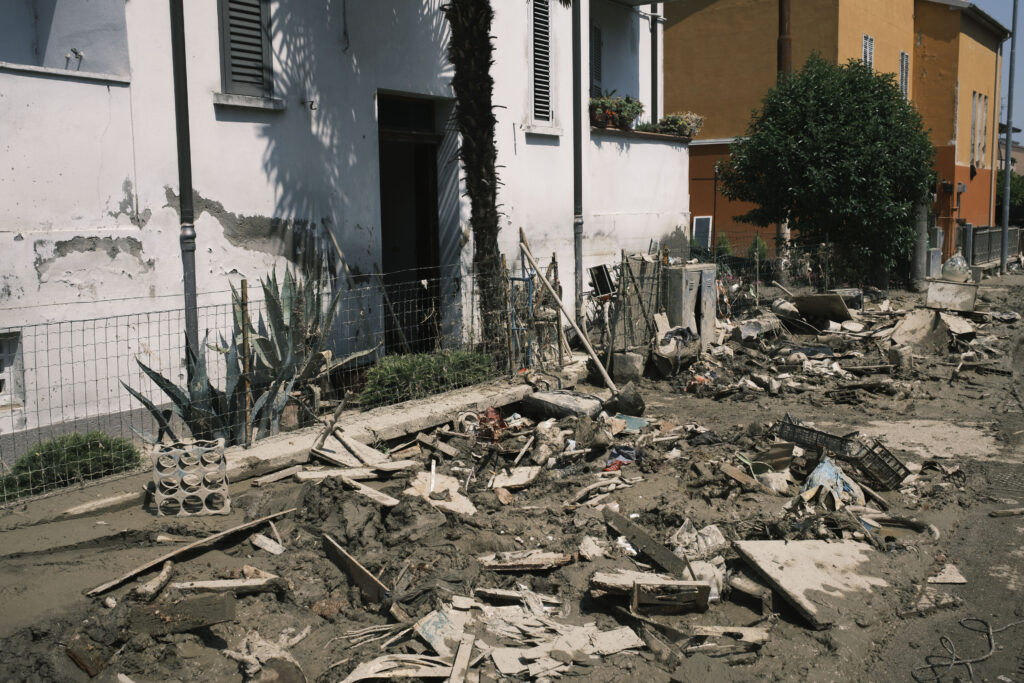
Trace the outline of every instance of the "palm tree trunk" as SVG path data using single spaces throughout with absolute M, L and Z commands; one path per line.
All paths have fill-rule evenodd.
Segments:
M 450 0 L 443 8 L 451 30 L 447 55 L 454 68 L 452 84 L 456 100 L 455 119 L 461 138 L 460 155 L 465 171 L 466 186 L 471 208 L 470 222 L 474 244 L 474 263 L 477 276 L 484 347 L 489 352 L 500 354 L 506 350 L 507 277 L 503 271 L 498 243 L 499 221 L 497 206 L 497 185 L 495 129 L 496 119 L 493 111 L 492 96 L 494 83 L 490 71 L 493 60 L 493 46 L 490 33 L 494 14 L 490 0 Z

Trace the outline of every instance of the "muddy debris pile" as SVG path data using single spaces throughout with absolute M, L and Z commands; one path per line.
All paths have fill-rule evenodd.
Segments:
M 899 309 L 887 298 L 867 302 L 861 290 L 838 290 L 842 293 L 820 294 L 775 299 L 769 309 L 750 309 L 742 319 L 716 321 L 716 340 L 671 378 L 678 391 L 719 400 L 755 400 L 760 397 L 795 396 L 826 404 L 861 404 L 875 397 L 902 400 L 915 397 L 919 378 L 931 378 L 938 368 L 945 368 L 945 378 L 970 382 L 968 374 L 1012 375 L 1004 330 L 1021 319 L 1019 314 L 984 309 L 972 301 L 969 311 L 927 306 Z M 860 306 L 850 309 L 846 302 Z
M 751 423 L 720 434 L 694 423 L 607 410 L 610 403 L 592 395 L 557 390 L 537 392 L 512 407 L 453 415 L 450 423 L 400 443 L 373 448 L 352 439 L 331 423 L 311 451 L 311 463 L 262 477 L 232 502 L 250 521 L 212 536 L 177 537 L 167 555 L 88 592 L 97 601 L 90 617 L 59 636 L 64 658 L 91 676 L 117 673 L 125 680 L 203 676 L 226 680 L 355 681 L 391 677 L 457 680 L 552 679 L 564 676 L 653 676 L 655 680 L 685 680 L 693 668 L 749 666 L 770 650 L 780 616 L 811 630 L 833 626 L 850 596 L 832 591 L 834 584 L 897 598 L 880 573 L 885 561 L 937 540 L 938 529 L 914 517 L 914 510 L 955 500 L 964 483 L 962 471 L 938 462 L 909 468 L 877 441 L 855 434 L 830 434 L 789 415 L 775 423 Z

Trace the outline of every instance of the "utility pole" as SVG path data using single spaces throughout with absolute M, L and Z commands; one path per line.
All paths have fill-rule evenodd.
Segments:
M 187 79 L 183 11 L 183 0 L 170 0 L 171 41 L 179 186 L 180 214 L 180 244 L 183 266 L 183 273 L 186 343 L 191 352 L 185 358 L 197 358 L 199 353 L 196 293 L 194 208 L 193 201 Z M 187 361 L 188 377 L 192 377 L 192 363 Z
M 780 83 L 784 78 L 792 73 L 792 48 L 790 0 L 778 0 L 779 18 L 777 56 L 777 79 Z M 784 284 L 788 284 L 788 275 L 782 265 L 787 260 L 790 235 L 788 220 L 777 223 L 776 245 L 777 249 L 777 261 L 780 266 L 777 270 L 778 279 Z
M 1013 0 L 1013 7 L 1011 33 L 1011 43 L 1006 127 L 1004 139 L 1004 179 L 1002 217 L 1000 273 L 1004 275 L 1007 271 L 1008 249 L 1008 236 L 1012 166 L 1009 161 L 1012 153 L 1013 108 L 1015 69 L 1016 36 L 1018 21 L 1018 0 Z

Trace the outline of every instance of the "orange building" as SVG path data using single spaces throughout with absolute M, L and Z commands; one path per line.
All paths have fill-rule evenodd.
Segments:
M 947 230 L 946 256 L 954 249 L 953 227 L 958 219 L 977 225 L 994 223 L 994 181 L 1000 96 L 1001 48 L 1010 31 L 972 4 L 961 0 L 796 0 L 791 7 L 792 52 L 794 69 L 799 69 L 814 51 L 837 64 L 861 58 L 878 71 L 895 74 L 902 91 L 919 109 L 936 147 L 937 197 L 934 207 L 937 223 Z M 745 249 L 757 233 L 770 245 L 774 245 L 774 228 L 758 228 L 735 220 L 751 207 L 725 199 L 721 194 L 715 171 L 716 162 L 727 159 L 730 142 L 745 133 L 752 114 L 777 78 L 778 0 L 696 0 L 686 3 L 665 3 L 666 23 L 664 53 L 665 112 L 691 110 L 706 116 L 702 135 L 691 143 L 691 215 L 711 217 L 714 241 L 720 233 L 727 235 L 735 250 Z

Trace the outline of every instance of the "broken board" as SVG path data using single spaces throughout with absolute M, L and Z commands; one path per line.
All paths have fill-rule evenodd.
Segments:
M 501 488 L 509 490 L 513 490 L 523 488 L 528 486 L 536 480 L 542 470 L 542 466 L 523 466 L 510 468 L 507 472 L 504 470 L 497 473 L 491 483 L 491 488 Z
M 872 561 L 875 550 L 862 542 L 845 540 L 829 542 L 821 540 L 796 541 L 736 541 L 733 546 L 748 565 L 781 595 L 817 630 L 828 628 L 835 622 L 838 615 L 837 608 L 844 600 L 863 602 L 863 594 L 875 588 L 889 585 L 885 580 L 872 574 Z
M 230 593 L 217 593 L 187 598 L 171 604 L 135 605 L 130 611 L 129 622 L 132 631 L 149 635 L 159 635 L 183 632 L 235 619 L 236 603 L 234 595 Z
M 343 549 L 331 536 L 323 534 L 323 547 L 329 559 L 337 566 L 344 571 L 349 578 L 357 585 L 368 602 L 375 603 L 381 603 L 389 594 L 389 589 L 382 583 L 360 563 Z
M 572 561 L 572 555 L 545 551 L 538 549 L 515 551 L 488 554 L 477 558 L 484 568 L 496 571 L 539 571 L 553 569 L 568 564 Z

